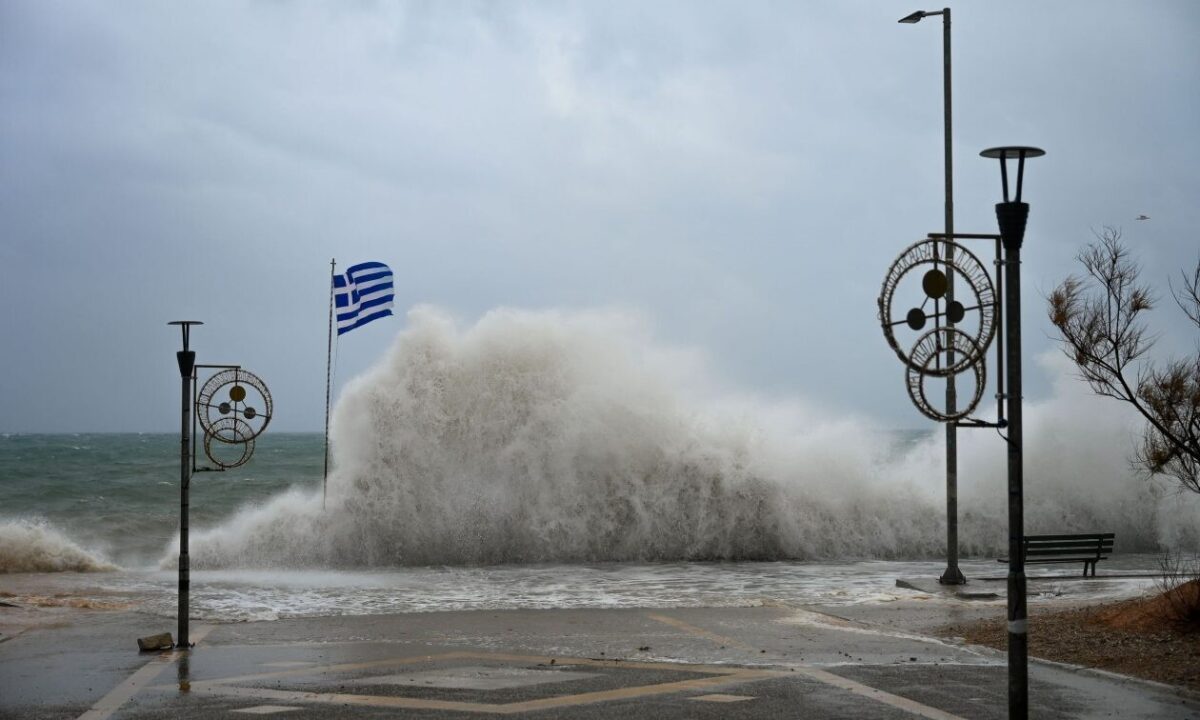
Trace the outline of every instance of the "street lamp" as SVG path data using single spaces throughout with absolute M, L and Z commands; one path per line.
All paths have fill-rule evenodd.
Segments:
M 916 11 L 899 20 L 903 24 L 915 24 L 925 17 L 941 15 L 943 22 L 943 71 L 944 119 L 945 203 L 945 236 L 949 241 L 954 239 L 952 129 L 951 62 L 951 12 L 948 7 L 938 11 Z M 946 492 L 947 514 L 947 567 L 939 581 L 944 584 L 964 584 L 966 580 L 958 566 L 957 507 L 957 423 L 948 421 L 945 425 L 946 431 Z M 948 308 L 954 301 L 953 246 L 947 252 L 946 278 L 948 287 L 945 296 Z M 952 374 L 946 380 L 946 412 L 952 416 L 957 408 L 957 396 L 955 380 Z M 952 366 L 955 361 L 955 353 L 952 347 L 947 352 L 947 361 Z M 953 330 L 954 318 L 948 318 L 947 326 Z
M 1003 202 L 996 204 L 995 208 L 1004 250 L 1005 330 L 1007 377 L 1009 538 L 1009 571 L 1007 579 L 1007 603 L 1010 718 L 1026 718 L 1028 714 L 1027 625 L 1025 559 L 1023 555 L 1023 515 L 1022 390 L 1020 311 L 1020 254 L 1030 205 L 1022 202 L 1023 176 L 1026 159 L 1043 156 L 1045 152 L 1038 148 L 1026 146 L 992 147 L 981 152 L 981 157 L 999 159 L 1003 189 Z M 1010 200 L 1007 159 L 1018 159 L 1015 199 Z
M 192 378 L 195 366 L 195 352 L 190 350 L 189 343 L 191 326 L 204 324 L 199 321 L 172 321 L 167 324 L 181 327 L 183 349 L 177 352 L 177 362 L 181 377 L 181 422 L 180 477 L 181 508 L 180 521 L 180 545 L 178 567 L 178 584 L 177 647 L 184 648 L 190 647 L 188 630 L 190 581 L 189 540 L 189 490 L 191 475 L 191 434 Z
M 192 475 L 198 471 L 223 470 L 243 465 L 253 453 L 254 439 L 265 430 L 273 414 L 271 395 L 260 379 L 240 366 L 197 364 L 195 351 L 190 350 L 190 331 L 192 326 L 203 325 L 201 321 L 170 321 L 168 325 L 181 327 L 183 348 L 176 353 L 181 382 L 180 509 L 180 538 L 178 568 L 178 607 L 176 648 L 191 648 L 189 632 L 190 567 L 189 544 L 189 494 Z M 199 443 L 194 438 L 193 416 L 203 428 L 203 445 L 205 454 L 216 467 L 196 467 L 196 450 Z M 197 373 L 199 369 L 221 371 L 211 376 L 196 394 Z M 232 457 L 214 449 L 214 445 L 240 447 L 241 453 Z M 219 390 L 228 390 L 228 396 L 216 397 Z M 256 396 L 255 406 L 246 401 Z M 256 395 L 248 395 L 248 388 Z

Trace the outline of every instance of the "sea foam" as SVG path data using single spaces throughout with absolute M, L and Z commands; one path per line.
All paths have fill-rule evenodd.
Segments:
M 192 567 L 329 567 L 601 561 L 898 558 L 938 557 L 945 549 L 944 452 L 940 432 L 899 452 L 892 436 L 854 418 L 831 418 L 799 402 L 749 397 L 721 390 L 696 354 L 664 347 L 637 318 L 616 312 L 529 312 L 496 309 L 466 328 L 432 307 L 414 309 L 393 347 L 375 367 L 347 384 L 332 418 L 334 464 L 324 510 L 320 494 L 291 491 L 259 507 L 246 508 L 222 526 L 193 533 Z M 1057 379 L 1051 399 L 1025 403 L 1026 530 L 1030 532 L 1116 531 L 1119 551 L 1153 550 L 1163 546 L 1195 548 L 1200 502 L 1133 475 L 1125 458 L 1133 444 L 1134 420 L 1120 404 L 1095 397 L 1070 375 L 1065 362 L 1049 356 L 1040 360 Z M 960 548 L 965 556 L 1003 552 L 1007 535 L 1005 442 L 992 431 L 960 431 Z
M 51 572 L 73 571 L 78 572 L 93 572 L 117 570 L 116 566 L 81 547 L 57 529 L 45 522 L 32 520 L 0 521 L 0 573 Z

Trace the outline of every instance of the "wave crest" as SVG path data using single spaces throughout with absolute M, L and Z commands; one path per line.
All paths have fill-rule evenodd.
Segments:
M 621 314 L 493 311 L 465 330 L 434 309 L 420 308 L 409 313 L 409 325 L 380 364 L 347 385 L 333 416 L 334 471 L 329 477 L 327 510 L 318 495 L 295 491 L 240 514 L 221 528 L 195 534 L 190 556 L 195 567 L 266 566 L 338 567 L 642 560 L 741 560 L 936 557 L 944 550 L 944 462 L 939 438 L 932 437 L 897 455 L 888 436 L 852 419 L 830 420 L 799 405 L 732 396 L 715 390 L 697 357 L 654 345 L 642 323 Z M 1168 510 L 1178 521 L 1159 523 L 1163 494 L 1129 476 L 1117 438 L 1130 426 L 1111 406 L 1064 384 L 1065 398 L 1026 406 L 1027 531 L 1117 531 L 1122 550 L 1153 549 L 1166 525 L 1186 526 L 1200 514 L 1196 503 Z M 960 548 L 965 556 L 1002 551 L 1007 543 L 1003 444 L 995 438 L 960 432 Z M 1082 412 L 1089 422 L 1062 417 Z
M 84 549 L 48 523 L 34 520 L 17 520 L 0 523 L 0 573 L 51 572 L 97 572 L 118 570 L 117 566 Z

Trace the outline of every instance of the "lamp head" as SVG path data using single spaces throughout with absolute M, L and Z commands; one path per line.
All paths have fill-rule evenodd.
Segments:
M 1029 146 L 1004 146 L 986 149 L 980 153 L 982 157 L 999 159 L 1003 189 L 1003 202 L 996 205 L 996 213 L 1001 235 L 1006 251 L 1011 252 L 1019 250 L 1023 240 L 1030 205 L 1021 201 L 1025 159 L 1046 155 L 1042 149 Z M 1018 159 L 1018 170 L 1015 200 L 1010 202 L 1009 196 L 1006 160 L 1014 157 Z
M 917 11 L 897 21 L 900 23 L 907 24 L 914 24 L 920 21 L 926 15 L 926 11 Z
M 194 325 L 200 325 L 205 324 L 201 321 L 192 321 L 172 321 L 168 323 L 168 325 L 181 326 L 184 351 L 188 351 L 190 331 L 190 327 Z
M 1024 164 L 1026 159 L 1040 157 L 1045 155 L 1045 151 L 1039 148 L 1030 146 L 1000 146 L 986 149 L 979 154 L 984 158 L 999 159 L 1000 163 L 1004 202 L 1009 202 L 1009 196 L 1006 159 L 1013 158 L 1018 158 L 1018 170 L 1015 202 L 1021 202 L 1023 181 Z
M 1045 151 L 1039 148 L 1030 146 L 1001 146 L 983 150 L 980 154 L 982 157 L 995 159 L 1018 158 L 1023 155 L 1028 158 L 1040 157 L 1046 155 Z

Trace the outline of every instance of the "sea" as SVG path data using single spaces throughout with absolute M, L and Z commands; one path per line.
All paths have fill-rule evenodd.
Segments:
M 813 409 L 793 399 L 752 396 L 721 387 L 695 359 L 655 344 L 637 324 L 612 315 L 494 311 L 469 327 L 430 309 L 409 313 L 408 326 L 374 367 L 341 387 L 333 416 L 330 473 L 325 482 L 323 435 L 264 431 L 248 464 L 225 472 L 196 472 L 190 482 L 191 607 L 194 618 L 227 621 L 468 609 L 818 605 L 895 602 L 921 595 L 895 586 L 897 578 L 935 578 L 945 569 L 944 436 L 934 428 L 899 431 Z M 0 435 L 0 600 L 40 606 L 125 607 L 173 618 L 179 550 L 180 478 L 178 434 L 10 434 Z M 1026 405 L 1026 532 L 1116 532 L 1118 555 L 1101 565 L 1101 573 L 1148 575 L 1165 552 L 1197 552 L 1200 500 L 1133 475 L 1126 460 L 1131 426 L 1104 401 L 1075 392 Z M 1001 577 L 1007 540 L 1006 451 L 994 433 L 961 433 L 959 492 L 961 567 L 968 578 Z M 1114 577 L 1085 583 L 1046 581 L 1030 586 L 1048 597 L 1119 598 L 1147 590 L 1150 579 Z

